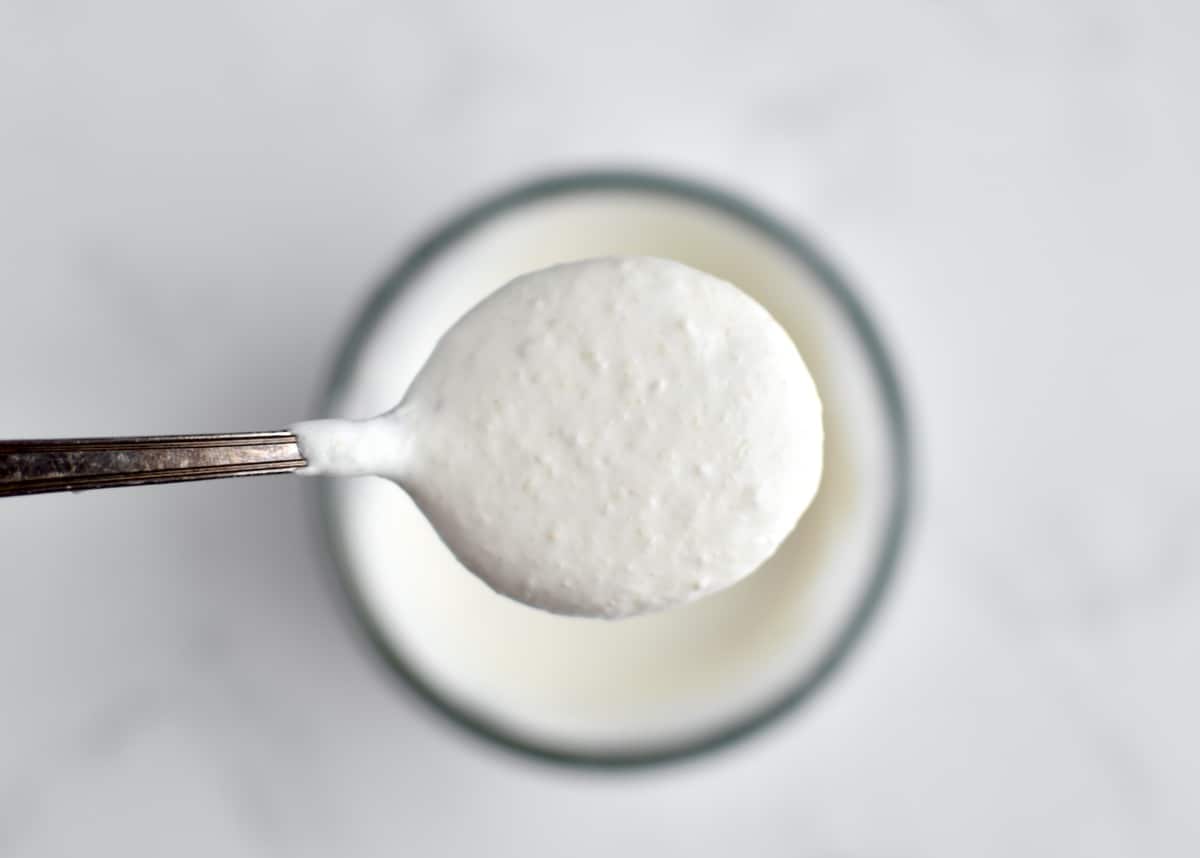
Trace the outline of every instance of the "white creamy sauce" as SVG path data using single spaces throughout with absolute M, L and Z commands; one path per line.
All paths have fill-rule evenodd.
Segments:
M 406 491 L 391 480 L 368 477 L 316 481 L 333 553 L 360 617 L 380 646 L 440 702 L 500 735 L 553 751 L 604 756 L 677 749 L 748 723 L 819 674 L 873 584 L 890 497 L 888 421 L 868 357 L 838 301 L 813 270 L 774 237 L 704 203 L 655 192 L 589 189 L 524 203 L 485 220 L 442 247 L 419 268 L 392 282 L 371 326 L 348 354 L 349 362 L 329 405 L 331 416 L 360 419 L 390 410 L 402 400 L 443 335 L 470 309 L 516 276 L 568 260 L 615 256 L 650 256 L 673 259 L 734 284 L 768 310 L 794 341 L 820 393 L 825 441 L 820 490 L 789 537 L 759 569 L 732 587 L 676 608 L 609 623 L 558 615 L 499 596 L 457 560 Z
M 396 409 L 368 421 L 316 420 L 293 426 L 309 464 L 302 474 L 384 475 L 404 487 L 460 562 L 500 593 L 555 613 L 616 618 L 657 610 L 725 588 L 752 572 L 776 551 L 815 496 L 822 470 L 822 415 L 816 388 L 791 338 L 762 306 L 730 284 L 679 263 L 645 256 L 566 263 L 519 277 L 478 304 L 444 335 Z

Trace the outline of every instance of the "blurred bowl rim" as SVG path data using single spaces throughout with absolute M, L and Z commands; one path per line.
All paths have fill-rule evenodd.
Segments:
M 416 243 L 373 292 L 342 342 L 319 402 L 318 414 L 329 415 L 355 370 L 361 351 L 396 295 L 421 274 L 430 262 L 483 224 L 532 202 L 587 192 L 650 192 L 715 209 L 773 240 L 808 268 L 841 310 L 863 346 L 887 416 L 892 488 L 873 573 L 842 628 L 837 632 L 823 657 L 773 702 L 725 728 L 697 739 L 661 749 L 596 753 L 570 751 L 514 736 L 450 701 L 409 666 L 376 623 L 354 577 L 344 539 L 334 514 L 335 498 L 331 481 L 313 481 L 322 538 L 330 557 L 339 593 L 372 652 L 438 713 L 473 734 L 513 752 L 547 762 L 597 769 L 626 769 L 694 758 L 729 746 L 775 722 L 807 701 L 842 667 L 874 617 L 893 579 L 911 514 L 913 487 L 913 460 L 909 418 L 901 383 L 882 339 L 850 283 L 803 234 L 739 196 L 702 181 L 653 170 L 633 169 L 578 169 L 529 179 L 466 206 Z

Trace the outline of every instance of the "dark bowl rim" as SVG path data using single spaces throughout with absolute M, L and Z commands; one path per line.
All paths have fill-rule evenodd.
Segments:
M 817 665 L 771 703 L 736 723 L 690 742 L 648 751 L 590 753 L 564 750 L 514 736 L 445 698 L 404 661 L 377 625 L 352 574 L 344 540 L 333 518 L 334 495 L 330 481 L 313 481 L 321 530 L 344 601 L 375 655 L 438 712 L 466 730 L 504 748 L 541 761 L 595 769 L 626 769 L 690 759 L 728 746 L 774 722 L 814 696 L 846 661 L 875 615 L 894 576 L 912 507 L 913 473 L 910 427 L 901 384 L 879 333 L 848 282 L 809 239 L 742 198 L 701 181 L 646 169 L 600 169 L 571 171 L 532 178 L 484 198 L 429 232 L 378 285 L 343 340 L 320 400 L 320 414 L 329 414 L 387 306 L 434 258 L 492 218 L 533 202 L 583 192 L 651 192 L 714 208 L 767 236 L 807 266 L 834 300 L 860 338 L 877 383 L 888 421 L 891 452 L 891 497 L 873 574 L 849 617 Z

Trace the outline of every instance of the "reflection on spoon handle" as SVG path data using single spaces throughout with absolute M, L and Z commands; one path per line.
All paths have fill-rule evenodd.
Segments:
M 307 465 L 291 432 L 254 433 L 87 439 L 0 441 L 0 497 L 127 486 L 295 472 Z

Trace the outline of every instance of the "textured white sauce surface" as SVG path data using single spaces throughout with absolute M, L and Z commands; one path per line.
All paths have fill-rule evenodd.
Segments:
M 382 474 L 403 485 L 459 560 L 497 591 L 531 605 L 567 615 L 622 617 L 661 609 L 725 588 L 756 569 L 784 540 L 815 495 L 822 469 L 821 407 L 815 386 L 791 338 L 760 305 L 726 282 L 669 260 L 641 257 L 599 259 L 561 265 L 519 277 L 472 309 L 443 337 L 397 409 L 372 421 L 314 421 L 293 426 L 313 474 Z

